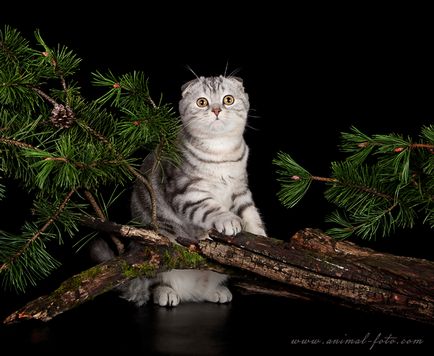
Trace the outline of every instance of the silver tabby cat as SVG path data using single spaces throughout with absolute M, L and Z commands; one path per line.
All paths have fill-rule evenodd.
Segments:
M 182 158 L 181 165 L 166 164 L 155 169 L 153 153 L 146 158 L 142 166 L 142 172 L 150 178 L 156 194 L 158 220 L 161 233 L 166 234 L 173 242 L 178 237 L 197 239 L 205 238 L 208 230 L 213 228 L 227 235 L 235 235 L 242 230 L 265 236 L 264 226 L 252 199 L 252 195 L 249 189 L 246 168 L 249 149 L 243 137 L 249 109 L 249 100 L 240 78 L 219 76 L 217 77 L 200 77 L 185 84 L 182 88 L 182 98 L 178 104 L 183 126 L 177 142 Z M 153 293 L 154 302 L 163 306 L 176 306 L 182 301 L 206 301 L 224 303 L 232 299 L 231 292 L 224 286 L 227 276 L 210 271 L 190 270 L 173 270 L 161 274 L 153 281 L 142 278 L 136 279 L 124 289 L 123 297 L 140 305 L 149 299 L 149 286 L 154 284 Z M 143 185 L 137 183 L 134 188 L 131 204 L 133 217 L 145 225 L 151 223 L 149 195 Z

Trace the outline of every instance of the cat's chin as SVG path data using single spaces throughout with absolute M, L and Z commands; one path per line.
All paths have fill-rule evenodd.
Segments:
M 243 128 L 242 130 L 238 125 L 234 125 L 234 123 L 229 122 L 225 122 L 221 120 L 216 120 L 209 124 L 207 129 L 212 135 L 219 134 L 227 136 L 241 136 L 243 132 Z
M 217 132 L 225 132 L 227 129 L 226 125 L 220 120 L 214 120 L 209 126 L 212 131 Z

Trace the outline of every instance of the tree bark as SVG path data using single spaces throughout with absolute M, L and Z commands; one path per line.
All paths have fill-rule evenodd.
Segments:
M 177 242 L 189 248 L 168 244 L 167 238 L 150 231 L 89 218 L 84 223 L 97 229 L 118 234 L 125 237 L 133 237 L 149 244 L 143 251 L 124 255 L 100 265 L 68 280 L 55 292 L 31 302 L 5 319 L 5 323 L 26 319 L 39 319 L 45 321 L 93 297 L 120 285 L 137 276 L 151 277 L 161 271 L 173 268 L 202 268 L 230 274 L 233 285 L 248 293 L 262 293 L 284 297 L 313 300 L 318 299 L 366 310 L 384 313 L 426 323 L 434 323 L 434 263 L 426 260 L 391 255 L 360 247 L 350 242 L 338 242 L 316 229 L 305 229 L 295 234 L 289 242 L 245 233 L 230 238 L 211 230 L 210 239 L 194 243 L 190 240 Z
M 426 260 L 380 253 L 368 248 L 362 248 L 350 242 L 339 242 L 315 229 L 305 229 L 295 234 L 289 243 L 273 239 L 246 233 L 233 238 L 216 233 L 211 233 L 212 242 L 200 243 L 202 254 L 213 260 L 226 265 L 235 266 L 275 281 L 302 288 L 303 290 L 312 292 L 321 297 L 331 298 L 335 302 L 360 308 L 433 324 L 434 308 L 434 263 Z
M 20 320 L 33 319 L 44 321 L 48 321 L 56 316 L 81 304 L 103 293 L 119 286 L 131 279 L 125 275 L 124 270 L 126 264 L 134 266 L 137 263 L 143 262 L 143 254 L 136 253 L 132 255 L 130 254 L 119 257 L 102 264 L 93 267 L 64 281 L 55 291 L 48 295 L 40 297 L 30 302 L 20 309 L 8 316 L 4 321 L 6 325 Z
M 207 265 L 206 260 L 198 254 L 190 251 L 186 248 L 177 246 L 166 246 L 164 237 L 161 245 L 146 246 L 97 265 L 66 280 L 51 294 L 37 298 L 9 316 L 3 322 L 7 324 L 26 319 L 35 319 L 47 322 L 56 316 L 106 292 L 121 286 L 133 278 L 140 277 L 153 278 L 157 273 L 174 268 L 180 269 L 197 268 L 213 269 Z M 157 236 L 150 233 L 151 238 Z M 145 230 L 141 235 L 147 235 Z

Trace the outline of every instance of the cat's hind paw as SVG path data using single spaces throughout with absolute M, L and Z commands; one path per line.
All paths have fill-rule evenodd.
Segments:
M 180 298 L 178 294 L 170 287 L 166 286 L 159 286 L 154 289 L 153 295 L 153 299 L 154 303 L 159 305 L 162 306 L 172 306 L 170 307 L 177 306 L 180 302 Z
M 206 301 L 212 302 L 215 303 L 229 303 L 232 299 L 232 294 L 228 288 L 224 286 L 218 286 L 216 289 L 211 292 L 207 293 L 205 297 Z

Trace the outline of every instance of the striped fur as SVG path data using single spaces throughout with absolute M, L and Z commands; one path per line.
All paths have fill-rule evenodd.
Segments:
M 145 159 L 142 170 L 151 180 L 157 196 L 158 217 L 161 231 L 173 239 L 179 237 L 194 239 L 202 238 L 209 229 L 213 228 L 228 235 L 234 235 L 242 230 L 248 231 L 256 234 L 265 235 L 264 227 L 253 201 L 248 185 L 246 168 L 249 149 L 243 138 L 249 107 L 248 95 L 244 91 L 242 83 L 236 78 L 219 76 L 207 78 L 201 77 L 187 84 L 183 91 L 179 107 L 184 128 L 178 138 L 178 146 L 182 155 L 182 164 L 178 167 L 167 165 L 153 170 L 155 158 L 152 154 Z M 150 223 L 149 195 L 143 186 L 136 184 L 132 199 L 132 215 L 145 225 Z M 236 99 L 232 105 L 224 105 L 223 98 L 227 95 L 231 95 Z M 208 102 L 207 107 L 200 107 L 196 104 L 197 98 L 205 98 Z
M 179 237 L 197 240 L 206 236 L 208 230 L 214 228 L 227 235 L 234 235 L 243 230 L 257 234 L 265 235 L 264 227 L 249 190 L 246 168 L 249 150 L 243 138 L 249 107 L 248 97 L 239 78 L 218 76 L 206 78 L 200 77 L 186 84 L 182 89 L 182 97 L 179 106 L 183 127 L 177 142 L 182 158 L 182 163 L 178 166 L 167 164 L 155 164 L 155 156 L 151 153 L 144 161 L 142 170 L 150 179 L 156 195 L 159 227 L 162 232 L 174 241 Z M 227 277 L 214 272 L 184 271 L 175 270 L 161 274 L 158 280 L 159 285 L 154 291 L 154 301 L 161 305 L 176 305 L 181 301 L 201 301 L 226 302 L 232 299 L 230 291 L 221 285 Z M 149 194 L 141 184 L 137 182 L 132 195 L 131 206 L 133 217 L 144 225 L 151 223 Z M 130 300 L 135 298 L 126 296 Z

